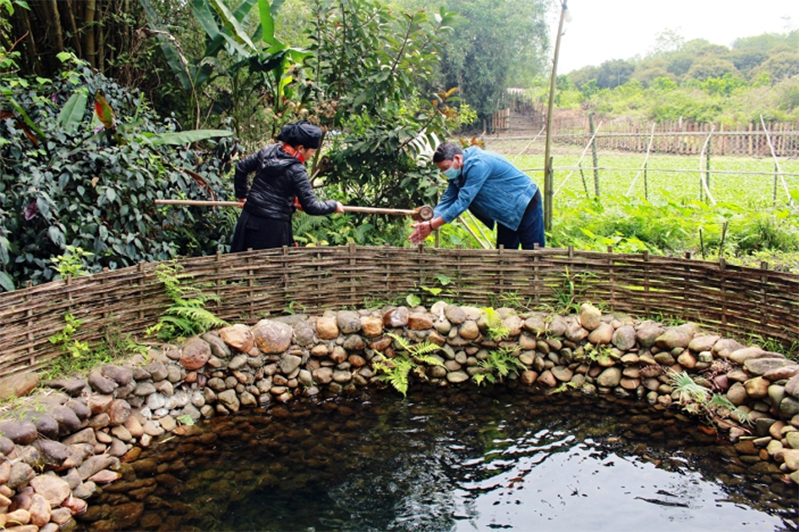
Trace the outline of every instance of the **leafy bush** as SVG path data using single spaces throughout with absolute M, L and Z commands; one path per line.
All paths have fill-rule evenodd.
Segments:
M 205 137 L 197 132 L 175 132 L 175 122 L 155 117 L 140 93 L 127 91 L 64 53 L 61 58 L 72 62 L 57 80 L 40 79 L 28 80 L 5 74 L 0 80 L 0 282 L 7 291 L 29 280 L 38 283 L 53 279 L 56 271 L 50 258 L 63 255 L 68 246 L 87 252 L 85 270 L 89 273 L 136 264 L 141 261 L 159 261 L 182 255 L 208 254 L 226 246 L 234 220 L 230 213 L 204 209 L 202 213 L 184 207 L 158 209 L 153 200 L 173 196 L 195 199 L 210 199 L 226 195 L 231 185 L 220 178 L 228 173 L 237 145 L 231 138 L 204 142 L 202 150 L 188 147 L 189 142 Z M 99 90 L 110 108 L 109 128 L 101 124 L 88 101 Z

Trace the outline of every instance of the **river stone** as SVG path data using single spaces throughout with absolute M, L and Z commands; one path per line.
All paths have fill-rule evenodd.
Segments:
M 789 366 L 796 366 L 797 364 L 785 358 L 750 358 L 744 361 L 744 368 L 753 375 L 763 375 L 768 371 Z
M 669 350 L 677 348 L 687 348 L 693 337 L 693 329 L 689 326 L 693 324 L 684 324 L 677 327 L 669 327 L 659 336 L 655 340 L 655 346 L 665 350 Z
M 56 406 L 49 409 L 49 414 L 59 423 L 59 433 L 62 435 L 70 434 L 78 430 L 81 426 L 81 422 L 76 413 L 71 409 L 65 406 Z
M 40 439 L 36 444 L 45 463 L 55 466 L 59 466 L 70 456 L 70 450 L 66 445 L 58 441 L 42 439 Z
M 79 396 L 87 385 L 88 384 L 84 379 L 74 378 L 66 378 L 49 381 L 47 382 L 47 386 L 54 389 L 61 390 L 73 397 Z M 2 384 L 0 384 L 0 389 L 2 389 Z
M 623 352 L 630 350 L 636 345 L 636 332 L 633 326 L 626 324 L 616 329 L 613 334 L 611 341 L 613 345 Z
M 597 378 L 597 382 L 598 386 L 609 388 L 612 388 L 616 386 L 620 383 L 622 376 L 621 370 L 616 367 L 609 367 L 602 371 L 602 372 Z
M 302 361 L 301 357 L 294 355 L 288 354 L 283 356 L 279 364 L 280 369 L 285 375 L 289 375 L 297 369 L 300 365 Z
M 519 337 L 518 342 L 520 349 L 525 350 L 535 350 L 538 343 L 535 337 L 527 332 L 522 332 Z
M 643 323 L 637 331 L 636 335 L 638 343 L 643 347 L 648 348 L 652 347 L 655 343 L 656 338 L 663 334 L 665 330 L 661 325 L 651 321 L 648 321 Z
M 198 337 L 193 337 L 185 342 L 181 350 L 181 355 L 180 360 L 183 367 L 190 371 L 199 369 L 203 367 L 211 356 L 211 349 L 209 344 Z
M 731 352 L 727 358 L 736 364 L 743 365 L 745 361 L 754 358 L 758 358 L 767 352 L 758 347 L 746 347 Z
M 567 382 L 571 380 L 573 376 L 573 371 L 566 367 L 560 366 L 556 366 L 551 369 L 551 372 L 555 378 L 559 381 L 563 382 Z
M 383 321 L 379 318 L 371 316 L 364 316 L 360 317 L 362 333 L 365 337 L 370 338 L 380 336 L 383 332 Z
M 798 449 L 786 449 L 783 453 L 784 462 L 790 471 L 798 471 L 798 462 L 800 455 Z
M 459 325 L 465 322 L 467 318 L 466 312 L 460 307 L 455 305 L 447 305 L 444 309 L 444 314 L 446 318 L 451 324 L 455 325 Z
M 221 392 L 217 395 L 217 399 L 229 410 L 232 412 L 238 412 L 240 406 L 240 402 L 234 389 L 228 389 Z
M 221 359 L 228 359 L 231 355 L 231 351 L 229 347 L 216 332 L 208 332 L 201 335 L 200 338 L 204 341 L 208 343 L 212 354 L 214 356 Z
M 564 335 L 568 340 L 577 344 L 583 340 L 589 335 L 589 331 L 585 328 L 581 324 L 578 319 L 571 319 L 568 323 L 567 328 Z
M 721 358 L 728 359 L 731 353 L 746 347 L 737 341 L 732 339 L 723 338 L 714 344 L 711 352 Z
M 555 387 L 558 383 L 555 377 L 550 369 L 548 369 L 541 372 L 541 373 L 536 380 L 537 383 L 545 387 L 550 388 Z
M 786 433 L 786 438 L 787 442 L 792 449 L 798 449 L 798 438 L 800 434 L 795 430 Z
M 112 380 L 102 375 L 99 369 L 94 369 L 89 373 L 88 382 L 93 390 L 101 394 L 112 394 L 118 386 L 118 384 Z
M 281 353 L 287 350 L 291 344 L 293 334 L 293 330 L 291 326 L 278 321 L 263 319 L 258 322 L 252 329 L 252 331 L 256 344 L 261 351 L 266 354 L 270 354 Z
M 534 334 L 534 335 L 539 336 L 545 333 L 547 329 L 547 326 L 544 321 L 539 315 L 528 317 L 523 323 L 523 328 L 527 331 Z
M 798 397 L 798 375 L 796 375 L 789 379 L 785 386 L 785 391 L 788 395 L 797 399 Z
M 750 398 L 758 399 L 766 397 L 770 382 L 762 377 L 757 377 L 755 378 L 749 379 L 743 383 L 747 393 Z
M 547 333 L 554 337 L 563 337 L 566 332 L 568 325 L 568 323 L 565 317 L 558 315 L 552 318 L 550 322 L 547 326 Z
M 600 325 L 602 314 L 600 310 L 590 303 L 587 302 L 582 304 L 580 308 L 579 319 L 581 326 L 589 331 L 593 331 Z
M 312 373 L 314 380 L 319 384 L 323 385 L 328 384 L 332 381 L 333 377 L 333 372 L 332 368 L 328 367 L 320 367 L 322 368 L 315 369 Z
M 612 337 L 614 333 L 614 327 L 608 323 L 600 323 L 597 328 L 591 331 L 587 338 L 588 342 L 592 344 L 608 344 L 612 341 Z
M 348 334 L 354 334 L 361 331 L 361 321 L 358 312 L 352 311 L 344 310 L 336 313 L 336 322 L 341 334 L 347 335 Z
M 784 418 L 790 418 L 798 413 L 798 401 L 795 397 L 787 396 L 781 402 L 779 406 L 779 410 Z
M 784 379 L 789 379 L 793 377 L 798 374 L 798 370 L 800 367 L 795 363 L 791 363 L 793 364 L 768 370 L 762 375 L 766 378 L 773 382 Z
M 131 407 L 129 403 L 122 399 L 114 399 L 109 406 L 108 412 L 107 412 L 110 418 L 110 424 L 114 426 L 125 424 L 131 413 Z
M 236 324 L 221 328 L 218 332 L 219 336 L 227 345 L 240 352 L 247 353 L 253 348 L 255 340 L 249 327 L 243 324 Z
M 333 371 L 332 379 L 335 383 L 342 384 L 346 384 L 352 380 L 352 375 L 350 371 L 346 370 L 340 370 L 338 369 Z
M 391 328 L 405 327 L 408 323 L 409 311 L 407 307 L 402 306 L 400 307 L 392 308 L 383 314 L 383 320 L 384 326 Z
M 472 340 L 478 337 L 480 333 L 480 331 L 476 322 L 472 320 L 468 320 L 461 324 L 458 330 L 458 335 L 462 338 L 469 340 Z
M 43 497 L 52 507 L 59 506 L 71 493 L 71 489 L 68 483 L 60 477 L 54 474 L 47 473 L 47 474 L 36 476 L 30 483 L 36 493 Z
M 530 370 L 524 370 L 520 376 L 520 381 L 525 385 L 531 385 L 535 382 L 538 377 L 538 373 L 534 371 Z
M 697 364 L 696 358 L 687 350 L 680 354 L 677 359 L 677 363 L 683 367 L 689 369 L 694 369 Z
M 33 423 L 39 434 L 47 438 L 54 439 L 58 438 L 59 428 L 58 422 L 53 417 L 46 413 L 40 411 L 32 410 L 24 413 L 20 421 L 29 421 Z
M 519 336 L 522 330 L 522 321 L 520 317 L 516 315 L 510 315 L 502 320 L 502 327 L 508 330 L 506 337 L 515 337 Z
M 9 399 L 27 396 L 39 383 L 39 378 L 35 373 L 28 372 L 11 375 L 0 380 L 0 401 L 4 401 Z
M 166 365 L 160 360 L 155 360 L 143 368 L 150 373 L 152 379 L 157 382 L 158 381 L 166 379 L 168 372 Z
M 101 374 L 117 383 L 120 386 L 126 386 L 133 381 L 133 373 L 131 369 L 112 364 L 108 364 L 101 367 Z
M 428 330 L 433 327 L 433 321 L 431 316 L 426 312 L 411 312 L 408 318 L 408 328 L 417 331 Z
M 342 346 L 346 351 L 353 352 L 359 352 L 364 350 L 366 346 L 364 339 L 359 335 L 353 334 L 345 337 Z
M 466 372 L 458 370 L 459 371 L 452 371 L 447 374 L 447 378 L 448 382 L 455 384 L 461 383 L 469 380 L 469 376 Z
M 719 340 L 721 336 L 715 335 L 701 335 L 693 338 L 689 343 L 688 348 L 692 351 L 698 353 L 704 351 L 711 351 L 714 346 Z

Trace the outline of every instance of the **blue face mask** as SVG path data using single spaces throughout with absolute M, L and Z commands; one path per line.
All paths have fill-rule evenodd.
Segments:
M 453 180 L 458 178 L 461 174 L 461 169 L 456 169 L 451 166 L 450 168 L 444 171 L 443 172 L 443 173 L 446 177 L 449 180 Z

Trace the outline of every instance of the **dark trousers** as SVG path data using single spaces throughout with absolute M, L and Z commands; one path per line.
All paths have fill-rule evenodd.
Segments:
M 542 199 L 540 191 L 537 191 L 527 206 L 517 231 L 515 231 L 499 223 L 497 225 L 497 248 L 503 245 L 505 249 L 517 249 L 521 246 L 523 250 L 533 250 L 536 243 L 541 248 L 545 248 L 545 238 Z
M 256 250 L 277 248 L 294 245 L 291 222 L 259 217 L 243 210 L 235 228 L 231 246 L 231 252 L 238 252 L 250 249 Z

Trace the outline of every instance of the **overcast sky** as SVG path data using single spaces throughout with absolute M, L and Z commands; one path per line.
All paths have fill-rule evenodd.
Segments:
M 789 29 L 797 29 L 800 16 L 800 3 L 796 0 L 568 0 L 567 5 L 573 21 L 565 24 L 565 32 L 562 37 L 557 72 L 564 74 L 587 65 L 599 65 L 608 59 L 629 59 L 637 55 L 645 56 L 652 48 L 657 35 L 665 30 L 674 30 L 686 40 L 702 38 L 714 43 L 729 46 L 738 38 L 769 33 L 782 33 Z M 551 37 L 554 48 L 560 2 L 552 0 Z

